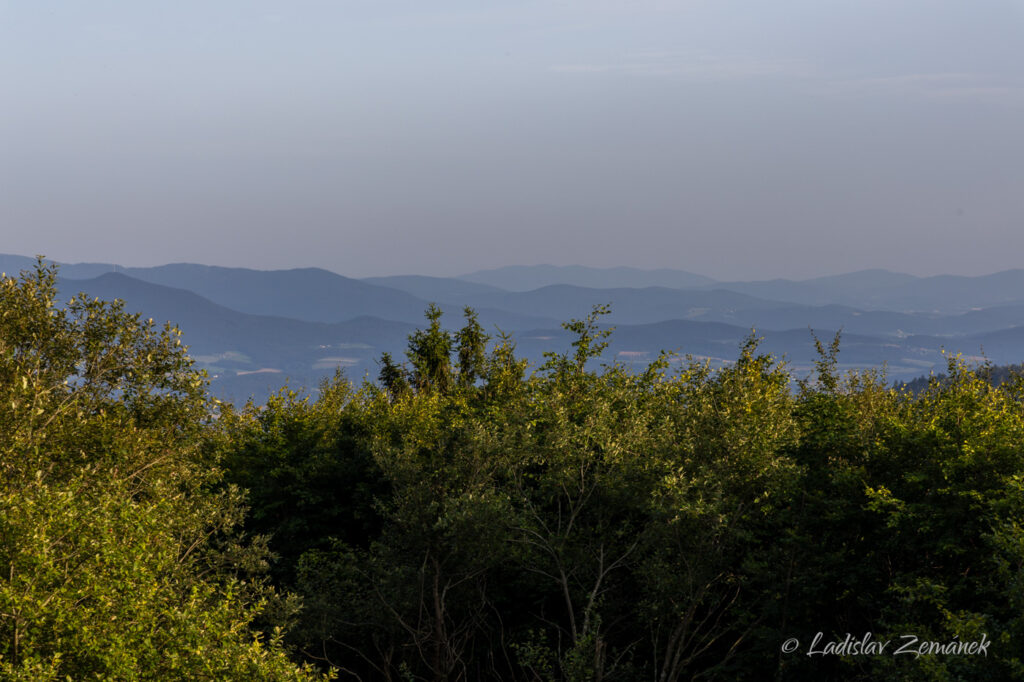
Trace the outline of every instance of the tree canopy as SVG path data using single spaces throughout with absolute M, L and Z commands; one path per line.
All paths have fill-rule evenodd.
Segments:
M 411 336 L 406 366 L 383 357 L 380 383 L 353 384 L 340 375 L 321 387 L 318 401 L 285 391 L 265 405 L 234 411 L 220 422 L 229 478 L 253 492 L 249 528 L 271 536 L 270 546 L 284 558 L 279 585 L 300 595 L 305 606 L 290 637 L 309 659 L 333 666 L 355 679 L 502 680 L 1023 679 L 1020 657 L 1024 454 L 1022 384 L 990 385 L 957 358 L 950 359 L 949 377 L 916 394 L 889 387 L 880 373 L 838 374 L 839 340 L 819 346 L 821 357 L 814 376 L 798 378 L 750 337 L 734 362 L 717 371 L 699 360 L 664 355 L 640 373 L 599 361 L 608 329 L 600 324 L 603 309 L 565 326 L 577 336 L 572 348 L 529 374 L 506 336 L 481 357 L 471 314 L 463 332 L 445 332 L 438 310 L 430 309 L 427 328 Z M 990 641 L 986 656 L 807 656 L 817 633 L 829 641 L 867 634 L 897 642 L 908 633 L 928 642 Z M 799 652 L 781 651 L 790 637 L 801 643 Z
M 123 306 L 76 295 L 63 307 L 56 306 L 55 271 L 41 263 L 34 272 L 0 279 L 0 678 L 13 680 L 114 679 L 312 679 L 313 672 L 290 662 L 277 633 L 267 637 L 252 627 L 274 595 L 257 576 L 267 554 L 259 543 L 244 543 L 237 532 L 244 513 L 239 489 L 224 485 L 219 462 L 202 448 L 202 435 L 210 428 L 213 405 L 206 396 L 204 377 L 193 369 L 176 330 L 124 312 Z
M 1024 672 L 1024 381 L 998 383 L 952 357 L 945 376 L 916 391 L 890 387 L 881 373 L 838 373 L 839 340 L 823 345 L 814 375 L 798 378 L 751 336 L 724 368 L 665 353 L 640 372 L 604 359 L 603 307 L 565 325 L 576 342 L 531 372 L 505 333 L 491 339 L 469 309 L 460 330 L 445 330 L 439 308 L 428 308 L 425 328 L 410 336 L 405 360 L 382 356 L 378 381 L 352 382 L 339 372 L 312 396 L 284 389 L 265 403 L 234 407 L 211 400 L 174 327 L 159 328 L 114 304 L 75 295 L 65 306 L 55 305 L 54 270 L 43 267 L 0 283 L 0 679 L 288 679 L 577 681 L 588 680 L 1022 680 Z M 864 637 L 893 643 L 884 655 L 810 655 L 815 642 Z M 906 635 L 937 644 L 988 642 L 984 653 L 891 654 Z

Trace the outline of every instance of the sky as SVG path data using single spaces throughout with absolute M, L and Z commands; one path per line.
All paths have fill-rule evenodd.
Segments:
M 1024 0 L 326 0 L 178 0 L 164 3 L 100 0 L 0 0 L 0 252 L 141 266 L 183 261 L 259 268 L 322 267 L 353 277 L 398 274 L 454 275 L 503 265 L 548 263 L 685 269 L 721 279 L 801 278 L 877 267 L 918 274 L 982 274 L 1024 266 Z

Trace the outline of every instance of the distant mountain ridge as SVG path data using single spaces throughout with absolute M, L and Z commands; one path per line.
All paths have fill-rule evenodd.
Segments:
M 84 280 L 58 279 L 58 288 L 62 301 L 80 292 L 106 300 L 123 299 L 127 310 L 152 318 L 158 326 L 168 321 L 178 326 L 193 358 L 212 375 L 214 394 L 244 401 L 248 393 L 235 394 L 229 387 L 239 384 L 263 396 L 289 379 L 297 386 L 315 387 L 320 377 L 338 366 L 350 368 L 357 379 L 367 372 L 375 375 L 375 360 L 383 352 L 402 353 L 406 338 L 415 328 L 414 324 L 364 316 L 337 323 L 311 322 L 282 317 L 246 314 L 217 304 L 191 291 L 142 281 L 120 273 L 108 272 L 98 277 Z
M 919 277 L 885 271 L 868 271 L 801 281 L 777 280 L 742 282 L 720 282 L 716 286 L 738 292 L 808 305 L 840 304 L 868 310 L 877 310 L 947 314 L 964 313 L 975 309 L 1024 303 L 1024 269 L 1016 269 L 980 276 L 941 275 L 928 277 Z
M 583 316 L 597 304 L 611 304 L 611 314 L 607 320 L 612 323 L 639 324 L 672 319 L 687 319 L 706 316 L 709 311 L 717 311 L 724 315 L 738 309 L 768 309 L 782 307 L 788 304 L 725 290 L 674 289 L 662 287 L 632 288 L 591 288 L 572 285 L 557 284 L 523 292 L 502 292 L 469 296 L 464 299 L 468 305 L 501 309 L 521 313 L 533 312 L 551 318 L 562 320 Z
M 539 365 L 546 351 L 564 352 L 571 340 L 559 324 L 572 318 L 583 318 L 595 304 L 612 304 L 612 314 L 601 322 L 617 326 L 606 358 L 640 366 L 664 350 L 679 350 L 719 363 L 733 361 L 738 346 L 753 328 L 765 339 L 763 349 L 784 356 L 798 368 L 810 368 L 814 358 L 812 330 L 823 340 L 842 328 L 841 367 L 875 367 L 886 364 L 893 379 L 912 378 L 943 365 L 941 349 L 1009 364 L 1024 361 L 1024 270 L 1013 270 L 982 277 L 920 277 L 878 270 L 796 281 L 716 283 L 687 288 L 656 286 L 587 287 L 576 284 L 553 284 L 515 292 L 490 284 L 451 278 L 408 275 L 357 280 L 316 268 L 269 271 L 190 264 L 137 268 L 101 263 L 61 265 L 59 286 L 63 297 L 83 289 L 95 297 L 125 299 L 128 309 L 160 321 L 171 320 L 182 328 L 197 364 L 211 372 L 213 393 L 238 400 L 254 392 L 258 398 L 290 378 L 292 386 L 314 387 L 322 376 L 341 366 L 355 379 L 375 376 L 382 351 L 401 358 L 411 331 L 424 325 L 423 313 L 431 301 L 442 306 L 444 327 L 454 331 L 462 326 L 462 307 L 474 307 L 487 333 L 510 332 L 521 355 Z M 35 258 L 0 254 L 0 269 L 10 274 L 34 268 Z M 546 267 L 567 277 L 607 275 L 605 269 Z M 621 268 L 636 283 L 640 270 Z M 912 304 L 927 312 L 904 312 Z
M 760 299 L 809 306 L 839 305 L 862 310 L 946 315 L 965 313 L 991 307 L 1024 305 L 1024 268 L 977 276 L 943 275 L 924 277 L 877 269 L 800 280 L 720 281 L 681 270 L 538 265 L 534 266 L 512 266 L 475 272 L 455 278 L 408 275 L 354 279 L 320 268 L 299 268 L 287 270 L 261 270 L 180 263 L 153 267 L 129 267 L 106 263 L 61 264 L 61 276 L 74 279 L 92 278 L 107 272 L 120 272 L 145 281 L 191 289 L 223 305 L 255 314 L 280 314 L 312 321 L 336 321 L 364 314 L 377 314 L 385 308 L 394 319 L 418 320 L 417 309 L 430 300 L 459 306 L 489 294 L 497 296 L 502 292 L 524 293 L 548 286 L 563 285 L 595 289 L 632 289 L 655 288 L 732 292 Z M 0 253 L 0 270 L 13 273 L 34 267 L 35 258 Z M 288 291 L 303 289 L 302 300 L 295 300 Z
M 283 316 L 311 322 L 338 322 L 365 315 L 405 321 L 418 320 L 422 315 L 424 301 L 404 292 L 371 284 L 318 268 L 308 268 L 268 271 L 240 268 L 230 268 L 182 263 L 149 268 L 126 268 L 120 271 L 136 279 L 166 286 L 187 288 L 219 304 L 245 313 Z
M 488 270 L 483 270 L 459 276 L 457 279 L 493 286 L 510 291 L 519 292 L 532 290 L 551 285 L 569 285 L 592 288 L 638 288 L 659 287 L 679 289 L 687 289 L 711 286 L 717 283 L 711 278 L 681 270 L 667 269 L 645 270 L 628 267 L 596 268 L 576 265 L 569 266 L 537 265 L 533 266 L 510 266 Z
M 506 290 L 494 286 L 453 278 L 433 277 L 414 275 L 402 275 L 404 276 L 370 277 L 361 280 L 371 284 L 397 289 L 424 299 L 438 301 L 446 301 L 459 298 L 463 296 L 493 293 L 498 293 Z
M 200 355 L 243 347 L 264 349 L 252 356 L 254 363 L 261 365 L 275 361 L 280 350 L 294 347 L 312 349 L 338 340 L 350 343 L 362 343 L 374 340 L 373 334 L 365 335 L 370 328 L 382 329 L 388 334 L 395 331 L 407 333 L 415 329 L 412 324 L 365 316 L 337 323 L 312 322 L 277 316 L 248 314 L 222 306 L 192 291 L 147 282 L 119 273 L 107 273 L 95 278 L 87 280 L 58 279 L 58 288 L 62 301 L 80 292 L 106 300 L 117 298 L 124 300 L 128 311 L 141 312 L 159 324 L 170 322 L 182 328 L 185 341 Z M 359 335 L 351 336 L 352 330 L 358 330 Z

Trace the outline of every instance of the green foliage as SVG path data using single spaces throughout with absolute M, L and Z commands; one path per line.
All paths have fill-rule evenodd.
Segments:
M 1024 623 L 1024 381 L 994 386 L 954 357 L 948 378 L 917 394 L 889 388 L 880 373 L 839 374 L 839 338 L 823 345 L 814 379 L 795 382 L 784 364 L 761 352 L 753 335 L 741 347 L 736 361 L 721 369 L 665 354 L 639 374 L 614 363 L 598 366 L 610 332 L 598 324 L 605 307 L 565 326 L 576 336 L 571 348 L 531 375 L 504 333 L 491 346 L 470 310 L 462 332 L 447 332 L 432 306 L 427 329 L 409 336 L 409 374 L 389 356 L 382 360 L 381 385 L 351 386 L 340 377 L 322 387 L 318 403 L 288 393 L 220 419 L 216 448 L 229 464 L 229 480 L 250 490 L 249 530 L 270 535 L 269 546 L 282 557 L 274 579 L 301 594 L 305 606 L 291 640 L 307 657 L 363 680 L 613 680 L 1024 679 L 1020 650 Z M 804 656 L 817 632 L 831 640 L 871 632 L 880 640 L 908 634 L 935 641 L 989 639 L 989 656 Z M 779 648 L 791 636 L 803 642 L 803 650 L 785 655 Z
M 611 335 L 613 328 L 600 330 L 599 321 L 602 316 L 610 314 L 610 305 L 596 305 L 588 316 L 582 320 L 574 319 L 561 325 L 564 329 L 576 335 L 572 343 L 574 350 L 571 358 L 567 353 L 561 355 L 551 352 L 544 353 L 548 360 L 544 369 L 564 377 L 573 370 L 580 372 L 584 371 L 587 362 L 594 358 L 599 358 L 608 345 L 607 338 Z
M 206 398 L 204 377 L 193 370 L 175 328 L 159 329 L 124 312 L 121 302 L 107 303 L 77 295 L 63 308 L 55 307 L 55 271 L 40 262 L 35 272 L 0 280 L 0 679 L 307 679 L 313 676 L 288 660 L 278 634 L 263 639 L 250 627 L 273 594 L 251 574 L 265 561 L 259 544 L 241 545 L 234 530 L 243 515 L 239 490 L 220 485 L 221 470 L 199 445 L 215 406 Z
M 408 373 L 404 366 L 399 365 L 394 362 L 390 353 L 384 352 L 381 357 L 378 380 L 382 387 L 392 396 L 396 398 L 400 396 L 409 390 L 409 382 Z
M 251 508 L 247 529 L 256 535 L 272 534 L 268 546 L 280 560 L 271 568 L 277 583 L 290 586 L 294 582 L 296 565 L 304 550 L 329 548 L 336 539 L 363 545 L 380 530 L 380 517 L 373 500 L 387 494 L 387 485 L 365 442 L 369 427 L 364 414 L 354 408 L 360 398 L 339 373 L 333 380 L 321 383 L 317 402 L 285 388 L 259 407 L 249 402 L 241 411 L 224 409 L 216 426 L 216 438 L 210 437 L 208 447 L 221 451 L 230 482 L 246 490 Z
M 486 347 L 489 338 L 478 321 L 476 312 L 472 308 L 466 307 L 463 312 L 467 323 L 456 335 L 458 350 L 459 384 L 464 387 L 472 386 L 483 376 L 487 364 Z
M 432 303 L 425 314 L 430 326 L 425 330 L 418 330 L 409 336 L 408 356 L 413 368 L 412 375 L 412 383 L 417 390 L 447 392 L 452 382 L 451 358 L 452 344 L 452 335 L 441 328 L 440 319 L 443 312 Z

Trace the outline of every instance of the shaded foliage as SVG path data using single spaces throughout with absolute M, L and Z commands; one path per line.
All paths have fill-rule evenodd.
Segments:
M 820 358 L 814 378 L 794 383 L 785 366 L 747 340 L 736 362 L 717 372 L 697 361 L 664 354 L 641 373 L 598 363 L 607 336 L 598 307 L 590 317 L 564 325 L 577 337 L 571 348 L 530 375 L 505 334 L 484 354 L 484 338 L 469 310 L 463 333 L 444 332 L 438 310 L 428 311 L 428 328 L 409 337 L 408 372 L 384 357 L 381 387 L 366 383 L 356 389 L 340 378 L 322 390 L 345 399 L 293 404 L 288 429 L 332 424 L 351 441 L 328 456 L 361 463 L 334 484 L 334 495 L 274 528 L 263 509 L 288 497 L 254 501 L 251 521 L 290 562 L 288 587 L 301 594 L 305 604 L 294 639 L 309 656 L 355 679 L 502 680 L 1022 679 L 1020 648 L 1024 553 L 1022 383 L 994 385 L 953 358 L 948 379 L 917 394 L 888 387 L 879 373 L 838 374 L 839 339 L 818 344 Z M 937 641 L 990 639 L 988 656 L 806 656 L 807 647 L 819 631 L 827 642 L 851 632 L 898 640 L 905 633 Z M 273 457 L 312 458 L 303 488 L 318 489 L 320 446 L 300 448 L 293 437 L 253 460 L 238 460 L 237 481 L 260 491 L 247 477 L 271 476 Z M 236 425 L 223 442 L 240 453 L 254 434 Z M 790 636 L 800 639 L 802 650 L 786 655 L 779 647 Z M 273 404 L 250 410 L 253 420 L 281 410 Z M 331 519 L 373 518 L 373 524 L 356 526 Z M 316 532 L 296 532 L 296 523 L 315 524 Z

